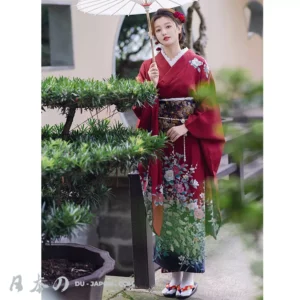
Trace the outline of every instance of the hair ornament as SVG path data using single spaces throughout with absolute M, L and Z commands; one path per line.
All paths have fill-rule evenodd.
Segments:
M 184 14 L 181 13 L 177 11 L 173 13 L 174 17 L 180 20 L 182 22 L 180 23 L 185 23 L 185 18 Z

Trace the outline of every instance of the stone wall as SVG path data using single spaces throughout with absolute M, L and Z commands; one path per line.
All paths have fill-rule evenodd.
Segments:
M 98 224 L 97 229 L 98 243 L 98 247 L 109 252 L 112 257 L 116 262 L 114 271 L 109 274 L 114 275 L 129 276 L 133 274 L 132 238 L 131 221 L 131 207 L 129 191 L 129 179 L 120 177 L 118 180 L 117 186 L 112 187 L 112 194 L 114 195 L 105 204 L 102 210 L 98 212 Z
M 108 200 L 101 204 L 100 208 L 93 212 L 96 216 L 94 223 L 86 227 L 86 229 L 76 233 L 77 236 L 71 239 L 62 238 L 59 242 L 72 242 L 86 245 L 86 244 L 108 251 L 110 255 L 115 261 L 115 269 L 109 275 L 130 276 L 133 274 L 132 234 L 131 225 L 131 207 L 129 191 L 129 181 L 128 177 L 120 177 L 117 179 L 113 179 L 113 184 L 111 192 L 112 196 Z

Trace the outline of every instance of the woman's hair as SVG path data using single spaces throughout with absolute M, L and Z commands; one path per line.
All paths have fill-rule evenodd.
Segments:
M 179 43 L 181 48 L 184 46 L 185 42 L 185 32 L 183 23 L 179 20 L 181 19 L 175 17 L 174 14 L 176 11 L 172 9 L 162 8 L 158 10 L 154 14 L 151 19 L 151 27 L 153 35 L 155 36 L 155 31 L 154 24 L 156 20 L 162 17 L 167 17 L 174 21 L 177 26 L 180 25 L 182 25 L 182 30 L 180 34 L 179 35 Z

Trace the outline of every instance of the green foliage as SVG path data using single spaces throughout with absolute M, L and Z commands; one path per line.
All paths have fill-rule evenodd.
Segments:
M 52 126 L 51 126 L 48 124 L 42 127 L 41 131 L 42 133 L 42 140 L 46 140 L 52 138 L 52 139 L 61 138 L 62 131 L 64 127 L 64 124 L 62 123 L 58 124 L 56 124 Z
M 50 173 L 62 175 L 66 173 L 78 173 L 105 174 L 117 168 L 121 170 L 125 170 L 131 167 L 140 160 L 146 160 L 150 158 L 156 158 L 159 153 L 159 149 L 164 147 L 166 139 L 166 135 L 152 136 L 148 132 L 140 131 L 133 132 L 130 128 L 123 138 L 119 136 L 118 129 L 122 130 L 119 124 L 117 127 L 99 133 L 99 136 L 94 136 L 84 135 L 85 126 L 80 133 L 78 130 L 76 138 L 71 142 L 62 140 L 58 138 L 54 139 L 47 139 L 42 141 L 42 175 L 44 176 Z M 123 133 L 127 129 L 123 128 Z M 104 135 L 104 139 L 100 138 Z
M 235 124 L 229 124 L 224 125 L 224 130 L 227 136 L 234 138 L 234 140 L 225 144 L 225 152 L 231 154 L 235 161 L 240 161 L 243 157 L 241 156 L 242 152 L 246 152 L 251 153 L 255 152 L 257 154 L 263 155 L 263 121 L 254 121 L 247 124 L 245 124 L 243 128 L 236 127 Z
M 258 177 L 251 180 L 244 182 L 246 191 L 252 191 L 248 193 L 243 201 L 241 198 L 240 193 L 239 178 L 232 178 L 229 180 L 221 180 L 219 184 L 219 193 L 220 191 L 219 199 L 221 208 L 225 211 L 228 216 L 228 221 L 239 224 L 243 232 L 255 235 L 263 230 L 263 213 L 262 194 L 263 190 L 257 187 L 256 192 L 252 190 L 253 185 L 258 184 L 261 188 L 262 178 Z
M 230 180 L 221 180 L 219 185 L 220 193 L 220 202 L 221 206 L 226 212 L 230 221 L 240 224 L 242 229 L 248 233 L 256 234 L 262 230 L 263 224 L 263 207 L 262 203 L 263 195 L 263 177 L 260 175 L 243 181 L 245 196 L 243 200 L 240 193 L 240 179 L 235 177 L 231 177 Z M 233 159 L 236 163 L 247 163 L 246 157 L 250 157 L 249 160 L 252 161 L 252 156 L 257 157 L 263 157 L 263 121 L 256 121 L 245 125 L 242 129 L 233 124 L 224 125 L 226 136 L 234 138 L 225 144 L 225 152 L 230 154 Z
M 227 217 L 227 222 L 229 221 L 238 224 L 243 236 L 246 234 L 254 237 L 255 241 L 250 244 L 250 248 L 255 248 L 260 253 L 260 248 L 257 243 L 258 239 L 262 233 L 263 227 L 263 177 L 260 175 L 243 181 L 244 187 L 244 198 L 241 197 L 240 187 L 241 188 L 240 178 L 232 177 L 228 180 L 220 180 L 219 185 L 219 195 L 220 205 Z M 239 136 L 239 138 L 234 139 L 226 144 L 225 149 L 226 153 L 230 153 L 236 162 L 246 162 L 246 154 L 248 157 L 254 154 L 259 157 L 263 157 L 263 125 L 262 121 L 256 121 L 246 125 L 246 134 L 242 134 L 245 132 L 245 128 L 241 129 L 233 124 L 227 125 L 225 130 L 229 136 L 235 137 Z M 254 262 L 255 266 L 253 270 L 253 274 L 262 278 L 263 274 L 260 271 L 262 267 L 262 262 Z
M 93 79 L 85 80 L 78 78 L 71 79 L 64 77 L 47 77 L 42 82 L 42 108 L 61 108 L 63 113 L 66 113 L 66 108 L 74 107 L 75 108 L 81 108 L 85 110 L 91 110 L 97 108 L 102 108 L 111 105 L 115 105 L 117 110 L 121 112 L 128 110 L 133 106 L 142 106 L 144 102 L 148 102 L 150 105 L 154 103 L 156 95 L 156 90 L 152 82 L 146 82 L 142 84 L 134 80 L 119 79 L 112 77 L 103 81 L 98 81 Z
M 250 73 L 245 69 L 240 68 L 232 69 L 225 68 L 218 71 L 215 77 L 217 84 L 217 95 L 218 103 L 220 104 L 223 116 L 229 116 L 233 114 L 235 110 L 244 110 L 249 107 L 261 107 L 263 104 L 263 81 L 254 81 L 251 77 Z
M 42 209 L 42 240 L 44 244 L 50 241 L 54 241 L 62 237 L 71 237 L 76 229 L 80 229 L 84 228 L 85 224 L 91 223 L 93 216 L 90 211 L 89 206 L 85 206 L 77 205 L 71 202 L 65 202 L 58 207 L 54 201 L 51 206 L 46 206 L 45 202 Z
M 132 55 L 141 52 L 149 40 L 147 20 L 146 16 L 143 14 L 141 15 L 135 15 L 125 16 L 120 32 L 117 49 L 115 54 L 122 59 L 120 60 L 129 60 Z
M 110 194 L 108 186 L 108 176 L 118 170 L 124 173 L 135 166 L 139 161 L 143 162 L 161 156 L 166 140 L 166 135 L 153 136 L 149 133 L 141 130 L 137 131 L 130 128 L 125 128 L 120 122 L 111 127 L 108 120 L 98 120 L 90 119 L 88 123 L 71 131 L 67 140 L 60 139 L 63 124 L 51 126 L 47 125 L 42 128 L 42 200 L 45 210 L 43 217 L 43 243 L 63 236 L 68 236 L 75 228 L 79 228 L 84 223 L 89 223 L 89 215 L 85 215 L 81 218 L 76 218 L 81 221 L 77 223 L 69 222 L 68 211 L 70 202 L 74 205 L 73 209 L 83 207 L 87 208 L 99 206 Z M 83 210 L 78 209 L 78 215 Z M 53 223 L 49 221 L 54 218 Z
M 245 193 L 245 200 L 248 201 L 261 201 L 263 198 L 263 179 L 262 175 L 261 175 L 254 178 L 251 178 L 247 180 L 245 186 L 244 185 Z
M 105 144 L 118 145 L 122 142 L 127 141 L 130 136 L 137 134 L 136 130 L 131 128 L 125 128 L 122 123 L 117 122 L 112 127 L 108 119 L 104 120 L 89 119 L 86 123 L 72 130 L 68 136 L 68 141 L 76 142 L 95 141 L 99 141 Z M 57 139 L 61 138 L 61 133 L 64 126 L 62 123 L 51 126 L 45 125 L 42 129 L 42 140 Z
M 218 82 L 218 88 L 225 90 L 226 87 L 226 89 L 228 94 L 235 95 L 239 97 L 243 96 L 248 93 L 249 87 L 252 83 L 250 74 L 248 70 L 240 68 L 232 69 L 224 68 L 220 70 L 219 70 L 217 74 L 216 79 Z
M 261 251 L 259 240 L 262 234 L 263 226 L 263 175 L 258 175 L 246 180 L 231 176 L 228 180 L 224 179 L 219 181 L 219 199 L 221 208 L 225 214 L 226 218 L 226 222 L 232 222 L 239 225 L 243 238 L 251 238 L 251 243 L 247 244 L 259 253 Z M 263 83 L 253 81 L 248 71 L 243 69 L 223 69 L 216 75 L 217 89 L 217 99 L 221 106 L 222 116 L 234 116 L 236 112 L 240 115 L 249 108 L 254 107 L 261 107 L 263 103 Z M 242 124 L 231 123 L 224 124 L 224 131 L 228 140 L 225 146 L 225 152 L 230 154 L 234 162 L 242 166 L 252 161 L 254 157 L 263 157 L 263 121 L 255 121 Z M 263 278 L 262 266 L 263 267 L 262 261 L 255 261 L 252 266 L 253 275 Z M 244 185 L 244 198 L 241 194 L 241 186 Z M 256 299 L 263 299 L 262 296 Z
M 52 126 L 47 125 L 42 128 L 42 159 L 41 163 L 42 175 L 42 240 L 44 245 L 63 236 L 71 237 L 74 231 L 81 228 L 92 221 L 91 209 L 100 205 L 111 193 L 108 183 L 109 175 L 115 172 L 124 172 L 137 165 L 139 161 L 143 162 L 160 156 L 166 141 L 166 135 L 153 136 L 149 133 L 126 128 L 119 123 L 111 127 L 108 120 L 98 120 L 90 119 L 87 123 L 70 131 L 75 112 L 78 108 L 86 110 L 97 109 L 102 109 L 110 105 L 115 105 L 118 111 L 124 111 L 134 106 L 141 106 L 146 102 L 153 105 L 156 95 L 156 90 L 152 82 L 139 83 L 134 80 L 111 78 L 102 82 L 94 80 L 84 80 L 77 78 L 70 79 L 65 77 L 48 77 L 42 81 L 42 108 L 60 108 L 67 117 L 66 125 L 60 124 Z
M 216 96 L 215 85 L 213 84 L 207 83 L 203 83 L 205 84 L 198 85 L 195 90 L 190 90 L 189 95 L 194 98 L 194 99 L 198 106 L 199 106 L 203 103 L 201 102 L 205 102 L 205 104 L 211 107 L 215 106 L 217 104 L 216 100 Z

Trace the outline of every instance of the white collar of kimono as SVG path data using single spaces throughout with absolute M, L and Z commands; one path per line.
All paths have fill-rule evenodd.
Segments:
M 181 51 L 172 59 L 169 58 L 164 51 L 164 49 L 161 50 L 161 52 L 164 57 L 171 67 L 188 51 L 188 48 L 187 47 L 183 49 L 181 49 Z

